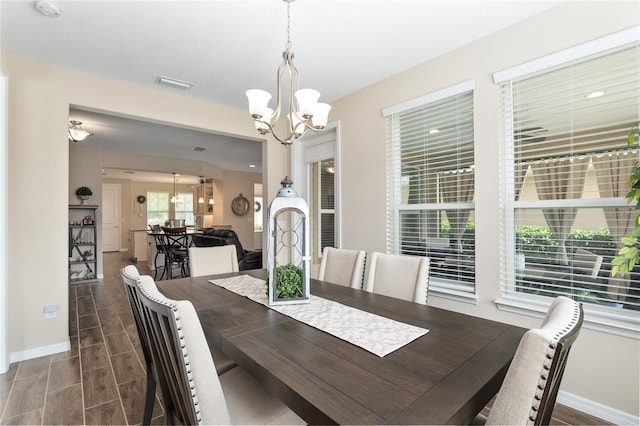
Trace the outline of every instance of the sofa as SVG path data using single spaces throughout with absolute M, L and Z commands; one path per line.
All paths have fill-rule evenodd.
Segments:
M 193 242 L 196 247 L 209 247 L 214 246 L 235 245 L 237 254 L 239 270 L 262 269 L 262 250 L 249 251 L 244 249 L 235 231 L 228 229 L 223 229 L 205 228 L 202 234 L 195 234 Z

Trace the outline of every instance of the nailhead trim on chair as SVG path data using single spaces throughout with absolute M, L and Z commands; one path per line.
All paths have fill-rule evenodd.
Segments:
M 195 409 L 198 425 L 202 425 L 203 423 L 199 406 L 199 402 L 190 365 L 189 356 L 184 343 L 184 335 L 182 332 L 182 326 L 177 306 L 175 303 L 171 303 L 148 294 L 143 287 L 139 287 L 145 296 L 157 303 L 171 308 L 174 313 L 176 328 L 178 332 L 178 336 L 181 342 L 181 349 L 191 392 L 192 399 Z
M 578 321 L 580 316 L 580 310 L 579 303 L 574 301 L 573 304 L 574 310 L 571 322 L 562 330 L 556 333 L 553 337 L 554 343 L 550 343 L 546 357 L 549 363 L 543 363 L 543 368 L 546 372 L 541 373 L 537 388 L 537 391 L 534 397 L 535 401 L 531 408 L 529 419 L 530 421 L 535 422 L 537 413 L 539 409 L 542 398 L 542 394 L 546 386 L 548 378 L 548 373 L 551 367 L 551 363 L 555 356 L 557 346 L 557 342 L 570 331 L 574 328 Z

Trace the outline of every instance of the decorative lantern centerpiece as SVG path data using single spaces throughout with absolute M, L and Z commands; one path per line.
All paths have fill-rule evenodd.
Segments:
M 304 199 L 297 196 L 296 192 L 292 187 L 292 183 L 288 176 L 282 182 L 282 187 L 269 206 L 268 215 L 268 240 L 267 249 L 268 273 L 267 290 L 269 298 L 269 305 L 294 304 L 306 303 L 310 302 L 309 276 L 310 272 L 308 206 Z

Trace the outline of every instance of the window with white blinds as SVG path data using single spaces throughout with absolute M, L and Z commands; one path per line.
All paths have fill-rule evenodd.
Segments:
M 611 277 L 611 261 L 621 247 L 620 239 L 631 232 L 638 212 L 626 203 L 625 197 L 629 190 L 626 183 L 634 166 L 640 159 L 639 150 L 627 147 L 627 134 L 639 119 L 640 79 L 640 49 L 637 41 L 618 40 L 604 50 L 601 42 L 586 55 L 527 73 L 521 67 L 516 73 L 502 72 L 495 76 L 500 87 L 504 124 L 504 140 L 501 201 L 505 210 L 502 222 L 506 236 L 501 247 L 503 296 L 519 297 L 523 300 L 537 301 L 563 294 L 579 301 L 608 309 L 629 310 L 635 315 L 640 308 L 640 269 L 638 265 L 629 275 Z
M 463 296 L 475 292 L 475 232 L 474 209 L 474 153 L 473 82 L 468 82 L 386 110 L 387 146 L 387 252 L 430 257 L 430 292 L 434 291 Z

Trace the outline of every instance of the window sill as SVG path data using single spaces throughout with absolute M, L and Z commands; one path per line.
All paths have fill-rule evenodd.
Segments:
M 585 328 L 640 340 L 640 312 L 636 311 L 597 306 L 586 303 L 583 306 L 585 315 L 583 325 Z M 495 301 L 499 310 L 540 318 L 544 318 L 552 299 L 541 297 L 526 297 L 511 295 L 507 294 Z
M 455 282 L 435 279 L 431 278 L 430 281 L 428 291 L 428 297 L 437 297 L 450 300 L 477 305 L 478 303 L 478 297 L 474 292 L 470 292 L 469 285 L 462 285 Z

